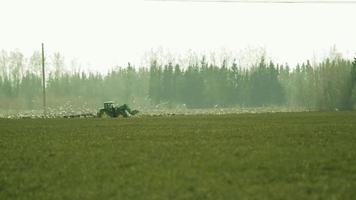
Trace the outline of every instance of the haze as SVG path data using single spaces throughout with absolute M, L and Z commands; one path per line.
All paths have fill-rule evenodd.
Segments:
M 335 45 L 345 58 L 351 58 L 355 55 L 356 49 L 354 20 L 356 19 L 356 4 L 272 4 L 200 2 L 160 2 L 136 0 L 123 0 L 119 1 L 109 0 L 74 1 L 66 0 L 2 0 L 0 4 L 0 49 L 9 50 L 18 49 L 28 57 L 36 50 L 40 49 L 41 42 L 45 43 L 48 55 L 58 51 L 64 54 L 67 63 L 74 58 L 78 59 L 86 69 L 104 71 L 118 65 L 125 65 L 128 61 L 140 66 L 146 53 L 152 50 L 162 49 L 175 55 L 184 54 L 189 51 L 205 53 L 214 52 L 231 52 L 238 54 L 248 49 L 263 48 L 267 51 L 267 55 L 276 62 L 293 64 L 310 59 L 319 59 L 327 56 L 330 48 Z

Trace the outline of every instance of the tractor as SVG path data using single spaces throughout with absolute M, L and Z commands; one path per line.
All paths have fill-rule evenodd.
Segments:
M 131 110 L 127 104 L 124 104 L 120 106 L 116 106 L 113 101 L 107 101 L 109 102 L 104 102 L 104 108 L 100 109 L 97 115 L 99 117 L 107 117 L 116 118 L 120 116 L 122 116 L 126 118 L 136 114 L 140 111 L 136 110 Z

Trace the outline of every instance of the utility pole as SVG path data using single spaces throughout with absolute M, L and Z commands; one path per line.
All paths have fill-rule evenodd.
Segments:
M 43 97 L 43 110 L 44 108 L 43 113 L 45 118 L 47 114 L 46 101 L 46 89 L 45 82 L 46 84 L 45 77 L 45 64 L 44 49 L 44 45 L 42 42 L 42 81 Z

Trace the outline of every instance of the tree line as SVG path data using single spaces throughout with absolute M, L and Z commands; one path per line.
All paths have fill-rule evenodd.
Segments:
M 308 110 L 351 110 L 355 108 L 356 102 L 356 59 L 348 60 L 338 56 L 328 58 L 321 62 L 312 64 L 308 61 L 293 67 L 278 64 L 266 60 L 263 55 L 253 66 L 240 66 L 235 62 L 229 63 L 225 60 L 220 64 L 209 63 L 204 56 L 186 66 L 172 63 L 159 63 L 155 60 L 151 61 L 150 65 L 146 67 L 136 67 L 129 64 L 124 67 L 118 67 L 105 74 L 90 72 L 83 72 L 73 62 L 69 70 L 64 67 L 64 58 L 60 53 L 56 53 L 47 59 L 46 65 L 51 67 L 46 84 L 48 104 L 52 106 L 60 106 L 68 102 L 74 105 L 84 104 L 94 107 L 100 106 L 104 101 L 114 100 L 118 103 L 127 103 L 136 107 L 163 107 L 174 108 L 183 106 L 189 108 L 238 107 L 283 106 Z M 36 52 L 29 58 L 25 58 L 20 51 L 0 51 L 0 109 L 40 109 L 42 104 L 41 59 L 40 53 Z

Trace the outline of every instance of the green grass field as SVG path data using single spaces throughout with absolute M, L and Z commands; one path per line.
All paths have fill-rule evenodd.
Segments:
M 0 199 L 33 199 L 37 200 L 46 199 L 98 199 L 102 200 L 113 199 L 288 199 L 356 199 L 356 113 L 348 112 L 336 112 L 334 113 L 286 113 L 264 114 L 218 115 L 176 116 L 168 117 L 142 117 L 127 119 L 44 119 L 0 120 Z

